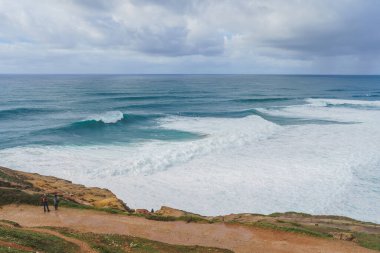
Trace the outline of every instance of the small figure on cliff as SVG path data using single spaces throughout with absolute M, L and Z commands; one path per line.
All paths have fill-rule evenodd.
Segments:
M 54 206 L 55 210 L 58 210 L 59 198 L 56 192 L 54 195 L 53 202 L 54 202 Z
M 44 210 L 44 212 L 50 212 L 48 204 L 48 198 L 46 194 L 43 194 L 42 198 L 41 196 L 41 202 L 43 206 Z

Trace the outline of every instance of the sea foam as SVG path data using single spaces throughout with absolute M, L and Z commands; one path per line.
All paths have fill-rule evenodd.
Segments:
M 95 121 L 102 122 L 106 124 L 110 124 L 115 123 L 123 119 L 124 116 L 122 112 L 118 111 L 109 111 L 102 114 L 98 114 L 92 115 L 86 118 L 84 121 Z
M 61 177 L 91 186 L 108 187 L 133 207 L 158 208 L 163 204 L 194 212 L 210 215 L 245 212 L 268 213 L 279 211 L 299 211 L 318 214 L 338 214 L 371 221 L 380 222 L 378 214 L 380 210 L 380 174 L 378 169 L 380 165 L 380 110 L 363 108 L 341 107 L 332 107 L 328 104 L 347 104 L 346 100 L 322 100 L 308 99 L 306 104 L 280 107 L 269 109 L 257 108 L 269 115 L 294 118 L 317 119 L 327 119 L 348 124 L 312 124 L 279 126 L 258 116 L 231 119 L 206 117 L 202 118 L 168 117 L 157 121 L 162 128 L 196 132 L 204 136 L 200 139 L 177 142 L 171 141 L 156 141 L 122 145 L 70 146 L 50 146 L 18 147 L 0 151 L 2 164 L 13 168 Z M 348 101 L 352 104 L 364 105 L 368 102 Z

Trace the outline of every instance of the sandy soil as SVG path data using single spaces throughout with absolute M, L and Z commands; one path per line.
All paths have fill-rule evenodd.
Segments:
M 230 249 L 237 253 L 251 253 L 256 252 L 275 253 L 279 252 L 284 253 L 306 253 L 310 252 L 327 253 L 354 253 L 377 252 L 363 248 L 351 242 L 329 239 L 325 239 L 317 238 L 296 234 L 257 228 L 250 228 L 238 225 L 229 225 L 221 223 L 211 224 L 203 224 L 179 222 L 164 222 L 148 220 L 143 218 L 118 215 L 113 215 L 105 213 L 87 210 L 79 210 L 62 208 L 58 211 L 54 211 L 45 214 L 40 207 L 8 205 L 0 209 L 0 219 L 5 219 L 14 221 L 25 227 L 45 226 L 68 227 L 84 232 L 105 233 L 111 233 L 131 235 L 172 244 L 193 245 L 224 248 Z

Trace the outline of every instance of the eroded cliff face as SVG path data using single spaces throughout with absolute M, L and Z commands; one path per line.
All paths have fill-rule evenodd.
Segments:
M 29 194 L 52 194 L 57 193 L 62 198 L 83 205 L 92 206 L 100 208 L 111 208 L 126 211 L 130 210 L 128 206 L 109 190 L 95 187 L 86 187 L 83 185 L 71 183 L 71 181 L 65 180 L 50 176 L 44 176 L 34 173 L 30 173 L 9 169 L 4 167 L 0 167 L 0 186 L 4 189 L 18 189 Z

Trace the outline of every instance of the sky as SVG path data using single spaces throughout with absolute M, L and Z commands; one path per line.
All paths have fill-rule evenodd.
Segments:
M 67 73 L 174 74 L 186 73 L 193 74 L 342 74 L 380 74 L 380 0 L 175 0 L 0 0 L 0 73 Z

